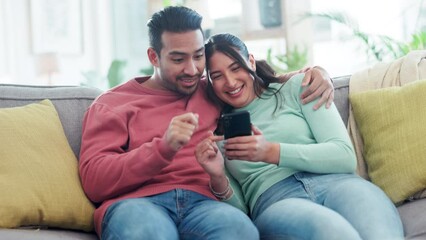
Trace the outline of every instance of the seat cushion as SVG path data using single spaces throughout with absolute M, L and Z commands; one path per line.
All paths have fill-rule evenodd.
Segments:
M 51 229 L 0 229 L 0 239 L 15 240 L 55 240 L 59 239 L 64 240 L 97 240 L 98 238 L 95 233 L 88 233 L 76 231 L 69 230 Z
M 422 240 L 426 239 L 426 219 L 425 215 L 426 211 L 426 199 L 420 199 L 414 201 L 408 202 L 398 207 L 399 214 L 403 223 L 406 239 L 407 240 Z

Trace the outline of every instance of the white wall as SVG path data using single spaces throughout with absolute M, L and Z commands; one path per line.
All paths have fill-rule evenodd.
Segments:
M 414 23 L 419 16 L 420 4 L 426 5 L 424 1 L 418 0 L 362 0 L 352 1 L 330 0 L 323 0 L 321 1 L 312 1 L 312 11 L 316 13 L 337 12 L 345 13 L 357 22 L 360 30 L 369 34 L 376 35 L 385 35 L 400 41 L 406 42 L 411 34 L 420 28 Z M 367 56 L 365 45 L 358 39 L 344 26 L 334 23 L 328 33 L 327 40 L 314 42 L 314 65 L 320 65 L 327 69 L 332 77 L 343 75 L 351 74 L 369 67 L 377 62 L 375 59 Z M 314 35 L 318 33 L 315 28 Z
M 9 82 L 9 76 L 8 78 L 10 68 L 9 63 L 7 60 L 9 55 L 6 47 L 8 40 L 6 36 L 6 21 L 5 23 L 6 17 L 6 7 L 3 1 L 0 1 L 0 82 Z
M 60 73 L 54 76 L 54 84 L 62 85 L 79 84 L 85 81 L 82 72 L 92 71 L 101 77 L 105 77 L 112 59 L 127 60 L 124 75 L 125 79 L 138 75 L 141 69 L 150 65 L 146 57 L 146 50 L 148 46 L 148 40 L 146 23 L 153 10 L 157 10 L 162 6 L 162 1 L 156 0 L 70 0 L 81 2 L 81 35 L 82 51 L 77 54 L 58 54 Z M 329 32 L 316 32 L 315 26 L 312 33 L 301 29 L 303 25 L 299 23 L 287 32 L 295 36 L 281 37 L 281 33 L 265 31 L 251 40 L 245 39 L 251 51 L 260 58 L 265 58 L 267 48 L 273 47 L 275 55 L 286 52 L 286 46 L 299 42 L 305 38 L 314 39 L 320 36 L 322 40 L 313 42 L 313 53 L 311 63 L 325 67 L 329 71 L 331 76 L 350 74 L 372 64 L 371 59 L 367 59 L 361 44 L 340 26 L 332 25 Z M 37 58 L 32 49 L 31 8 L 31 3 L 45 0 L 0 0 L 0 83 L 46 84 L 46 77 L 38 76 L 35 62 Z M 425 9 L 419 7 L 420 0 L 356 0 L 350 1 L 332 0 L 312 1 L 303 0 L 311 4 L 311 10 L 315 12 L 338 11 L 345 11 L 358 20 L 361 29 L 372 33 L 388 35 L 398 39 L 405 40 L 417 27 L 416 22 L 419 9 Z M 218 13 L 230 15 L 232 13 L 242 15 L 242 9 L 235 7 L 239 0 L 220 0 L 230 4 L 225 10 L 221 5 Z M 257 0 L 251 0 L 254 10 L 257 5 Z M 281 0 L 287 4 L 292 4 L 294 0 Z M 208 12 L 213 19 L 219 14 Z M 219 0 L 210 0 L 209 5 L 215 6 L 211 3 Z M 269 34 L 274 37 L 265 40 Z M 255 18 L 250 14 L 245 18 Z M 98 87 L 106 88 L 106 83 Z M 291 37 L 292 43 L 287 42 Z M 422 22 L 426 22 L 425 16 Z
M 34 52 L 31 23 L 31 0 L 0 0 L 0 83 L 7 83 L 30 84 L 46 84 L 47 76 L 38 76 L 35 62 L 38 58 Z M 112 57 L 112 51 L 110 23 L 110 16 L 109 1 L 101 0 L 79 0 L 81 4 L 81 40 L 82 48 L 80 52 L 75 54 L 57 54 L 59 62 L 59 72 L 53 76 L 53 84 L 62 85 L 70 85 L 79 84 L 85 80 L 80 72 L 91 70 L 101 72 L 106 72 Z
M 112 39 L 114 52 L 113 54 L 116 59 L 126 61 L 124 76 L 123 76 L 126 80 L 140 74 L 140 70 L 145 67 L 151 65 L 147 58 L 147 50 L 149 43 L 147 32 L 148 30 L 146 23 L 150 16 L 148 8 L 148 0 L 112 0 L 112 13 L 111 18 L 114 19 L 112 27 L 114 33 Z
M 2 66 L 0 69 L 0 80 L 6 82 L 23 82 L 29 78 L 33 78 L 34 67 L 32 58 L 29 54 L 30 50 L 30 42 L 28 41 L 29 29 L 28 23 L 29 21 L 27 1 L 19 0 L 2 0 L 0 3 L 0 12 L 2 28 L 0 37 L 2 40 L 2 45 L 3 52 L 0 52 L 2 60 L 1 62 Z

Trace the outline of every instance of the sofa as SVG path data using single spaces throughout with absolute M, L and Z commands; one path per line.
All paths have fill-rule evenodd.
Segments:
M 76 158 L 79 154 L 80 148 L 82 119 L 85 111 L 92 102 L 101 92 L 99 89 L 76 86 L 39 86 L 0 84 L 0 108 L 8 108 L 27 105 L 33 103 L 46 99 L 50 99 L 57 111 L 69 144 Z M 10 240 L 17 239 L 45 240 L 54 239 L 78 239 L 91 240 L 98 239 L 94 231 L 65 230 L 58 227 L 52 228 L 46 226 L 27 226 L 20 228 L 0 228 L 0 239 L 6 239 Z M 3 212 L 7 211 L 6 206 L 1 206 L 2 202 L 0 202 L 0 223 L 2 218 L 9 217 Z M 0 154 L 0 161 L 2 161 L 2 157 Z M 32 211 L 39 211 L 39 209 L 35 209 Z
M 81 128 L 82 120 L 85 110 L 90 104 L 102 91 L 92 88 L 77 86 L 35 86 L 4 84 L 0 84 L 0 108 L 7 108 L 26 105 L 27 104 L 37 102 L 47 98 L 52 101 L 57 111 L 63 127 L 67 140 L 77 158 L 80 148 Z M 31 227 L 13 228 L 6 228 L 0 229 L 0 239 L 30 239 L 34 240 L 41 239 L 45 240 L 54 239 L 98 239 L 93 231 L 86 232 L 86 231 L 63 229 L 56 227 L 52 228 L 48 226 L 29 226 Z M 398 206 L 398 210 L 400 214 L 404 227 L 406 239 L 426 239 L 426 198 L 417 200 L 409 201 Z M 333 79 L 335 90 L 335 102 L 336 106 L 339 111 L 344 122 L 347 123 L 349 112 L 349 104 L 348 95 L 350 76 L 341 76 Z M 0 206 L 0 219 L 4 216 L 2 212 L 2 206 Z

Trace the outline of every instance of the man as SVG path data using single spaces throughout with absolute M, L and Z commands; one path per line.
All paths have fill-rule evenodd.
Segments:
M 244 213 L 231 206 L 216 200 L 209 188 L 209 178 L 195 159 L 194 151 L 197 143 L 203 139 L 208 131 L 214 131 L 220 110 L 208 101 L 205 93 L 206 81 L 201 79 L 205 68 L 204 38 L 201 26 L 202 17 L 193 10 L 183 7 L 168 7 L 154 14 L 148 23 L 150 43 L 147 55 L 154 68 L 154 74 L 150 77 L 136 78 L 114 88 L 100 96 L 87 111 L 84 119 L 80 160 L 80 173 L 84 189 L 89 198 L 99 205 L 94 214 L 95 225 L 98 235 L 106 239 L 258 239 L 258 231 Z M 326 101 L 332 93 L 331 87 L 323 87 L 330 83 L 319 76 L 319 70 L 309 70 L 306 75 L 312 74 L 321 79 L 310 84 L 316 87 L 309 90 L 317 94 L 308 96 L 314 98 L 324 92 L 322 102 Z

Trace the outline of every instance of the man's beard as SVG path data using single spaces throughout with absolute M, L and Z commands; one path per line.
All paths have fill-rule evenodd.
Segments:
M 176 79 L 175 90 L 183 95 L 191 95 L 197 90 L 201 77 L 201 75 L 189 76 L 183 75 L 185 76 L 177 76 Z M 192 78 L 195 83 L 191 86 L 186 86 L 179 84 L 185 81 L 184 79 L 190 79 L 188 78 Z

